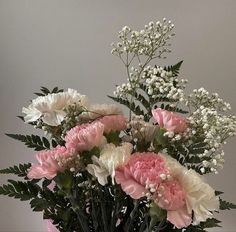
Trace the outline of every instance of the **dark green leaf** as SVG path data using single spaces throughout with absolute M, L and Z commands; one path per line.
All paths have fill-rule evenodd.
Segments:
M 174 76 L 178 76 L 180 70 L 181 64 L 182 66 L 183 61 L 178 62 L 177 64 L 170 66 L 164 67 L 164 70 L 169 71 L 171 71 L 173 75 Z
M 27 178 L 28 169 L 31 167 L 31 164 L 29 163 L 25 164 L 20 164 L 19 166 L 15 165 L 11 167 L 4 169 L 0 170 L 0 173 L 3 174 L 14 174 L 20 177 L 24 177 Z
M 42 138 L 36 135 L 30 135 L 12 134 L 5 134 L 8 136 L 12 138 L 20 141 L 24 143 L 27 147 L 32 148 L 34 148 L 35 151 L 45 150 L 50 148 L 50 144 L 48 140 L 44 137 Z
M 236 205 L 234 204 L 221 199 L 220 197 L 220 210 L 227 210 L 236 209 Z
M 214 218 L 208 218 L 205 222 L 201 222 L 200 225 L 202 228 L 209 228 L 218 227 L 222 227 L 218 224 L 222 222 Z
M 117 102 L 121 104 L 126 106 L 127 107 L 134 113 L 137 115 L 145 115 L 144 111 L 140 109 L 140 106 L 135 104 L 134 102 L 130 102 L 127 100 L 115 97 L 109 96 L 108 97 Z

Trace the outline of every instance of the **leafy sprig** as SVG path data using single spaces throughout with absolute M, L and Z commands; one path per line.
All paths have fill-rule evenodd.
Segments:
M 65 91 L 63 89 L 59 89 L 58 87 L 53 88 L 51 91 L 47 88 L 42 86 L 40 89 L 41 92 L 35 92 L 34 94 L 38 96 L 45 96 L 49 94 L 55 93 L 59 93 Z
M 17 165 L 19 166 L 15 165 L 11 167 L 0 170 L 0 174 L 12 174 L 16 175 L 20 177 L 25 177 L 23 178 L 28 179 L 27 176 L 28 170 L 31 166 L 31 163 L 27 163 L 25 164 L 21 164 Z
M 23 142 L 26 146 L 30 148 L 34 148 L 35 151 L 39 151 L 47 149 L 50 149 L 51 146 L 50 143 L 47 138 L 43 137 L 41 138 L 40 136 L 36 135 L 31 135 L 13 134 L 5 134 L 8 136 L 16 140 Z M 57 144 L 58 143 L 54 140 L 52 140 L 52 147 L 55 147 Z

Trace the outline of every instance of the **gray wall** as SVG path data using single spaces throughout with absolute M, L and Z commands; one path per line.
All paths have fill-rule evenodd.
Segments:
M 115 0 L 66 0 L 62 1 L 50 0 L 0 0 L 0 131 L 1 152 L 0 157 L 0 169 L 21 162 L 34 161 L 34 152 L 21 144 L 4 136 L 5 132 L 29 133 L 33 131 L 29 126 L 22 123 L 14 117 L 21 113 L 21 107 L 28 104 L 28 100 L 33 97 L 33 92 L 38 90 L 39 86 L 47 86 L 72 87 L 90 96 L 91 99 L 97 102 L 109 102 L 105 95 L 113 92 L 115 83 L 119 84 L 126 79 L 124 70 L 118 59 L 110 55 L 110 43 L 116 39 L 116 33 L 122 26 L 127 24 L 135 28 L 139 28 L 147 22 L 167 17 L 175 23 L 177 35 L 173 41 L 173 52 L 166 61 L 169 65 L 182 59 L 185 61 L 182 70 L 182 75 L 190 80 L 189 89 L 204 86 L 211 91 L 215 91 L 232 104 L 234 114 L 236 114 L 235 85 L 236 71 L 235 67 L 236 55 L 235 43 L 236 39 L 236 0 L 181 0 L 177 1 L 165 0 Z M 37 213 L 32 213 L 27 203 L 1 197 L 0 202 L 1 207 L 0 216 L 0 231 L 31 232 L 46 231 L 41 214 Z M 236 160 L 234 145 L 235 140 L 231 140 L 226 147 L 226 160 L 225 168 L 219 175 L 210 177 L 211 183 L 215 188 L 226 192 L 225 196 L 228 200 L 236 202 L 235 174 Z M 215 231 L 235 231 L 236 225 L 236 211 L 221 213 L 219 217 L 224 220 L 224 228 Z M 5 177 L 1 176 L 1 184 L 5 181 Z

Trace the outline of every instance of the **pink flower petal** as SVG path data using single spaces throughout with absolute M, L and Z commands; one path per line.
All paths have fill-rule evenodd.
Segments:
M 66 145 L 65 145 L 69 150 L 76 151 L 81 151 L 90 150 L 95 147 L 100 145 L 103 139 L 104 125 L 99 121 L 89 124 L 80 125 L 75 127 L 68 131 L 65 137 Z
M 162 108 L 158 108 L 151 111 L 154 118 L 157 122 L 160 128 L 164 128 L 168 131 L 171 131 L 175 133 L 183 133 L 187 128 L 187 123 L 185 118 L 180 115 L 176 113 L 161 109 Z
M 61 232 L 53 225 L 52 220 L 48 219 L 45 219 L 47 220 L 43 220 L 46 222 L 47 226 L 48 232 Z
M 98 120 L 100 122 L 104 125 L 104 132 L 107 133 L 118 131 L 120 131 L 126 129 L 126 120 L 124 116 L 122 115 L 107 115 L 109 116 L 105 116 Z
M 122 189 L 126 194 L 130 196 L 134 199 L 138 199 L 144 196 L 147 192 L 147 191 L 144 186 L 143 186 L 133 179 L 131 176 L 125 175 L 123 171 L 116 170 L 115 179 L 117 183 L 117 184 L 121 184 Z
M 167 220 L 169 221 L 175 226 L 179 229 L 186 227 L 187 227 L 191 224 L 192 220 L 192 215 L 187 212 L 186 204 L 185 206 L 177 210 L 173 211 L 168 211 L 167 214 Z

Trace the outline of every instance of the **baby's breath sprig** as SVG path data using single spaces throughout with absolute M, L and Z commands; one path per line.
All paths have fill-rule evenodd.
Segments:
M 145 26 L 145 28 L 139 31 L 132 30 L 131 28 L 127 26 L 123 27 L 118 36 L 120 40 L 117 44 L 112 43 L 113 48 L 111 53 L 119 57 L 125 66 L 128 78 L 127 84 L 123 84 L 117 87 L 115 94 L 118 98 L 122 98 L 126 100 L 130 103 L 130 108 L 133 103 L 137 97 L 137 89 L 140 88 L 140 82 L 141 76 L 145 68 L 150 62 L 152 60 L 156 58 L 166 58 L 164 54 L 171 52 L 169 40 L 174 34 L 172 31 L 174 27 L 171 21 L 168 21 L 164 18 L 162 22 L 158 21 L 156 23 L 152 22 Z M 138 63 L 137 67 L 130 66 L 134 63 Z M 141 101 L 148 102 L 143 96 Z M 131 109 L 130 111 L 130 120 L 131 118 Z M 150 109 L 147 109 L 149 112 L 150 114 Z M 145 108 L 151 108 L 147 107 L 144 105 Z
M 218 173 L 218 169 L 223 167 L 224 159 L 224 155 L 223 146 L 228 138 L 236 135 L 236 117 L 231 115 L 226 115 L 222 113 L 228 111 L 232 108 L 229 103 L 225 102 L 221 99 L 217 93 L 211 94 L 203 88 L 193 90 L 193 93 L 186 97 L 185 103 L 190 109 L 191 113 L 188 118 L 189 126 L 190 130 L 189 131 L 190 138 L 194 138 L 193 143 L 197 144 L 198 143 L 202 144 L 202 152 L 197 155 L 201 159 L 202 165 L 201 172 L 205 174 L 206 168 L 212 172 Z

